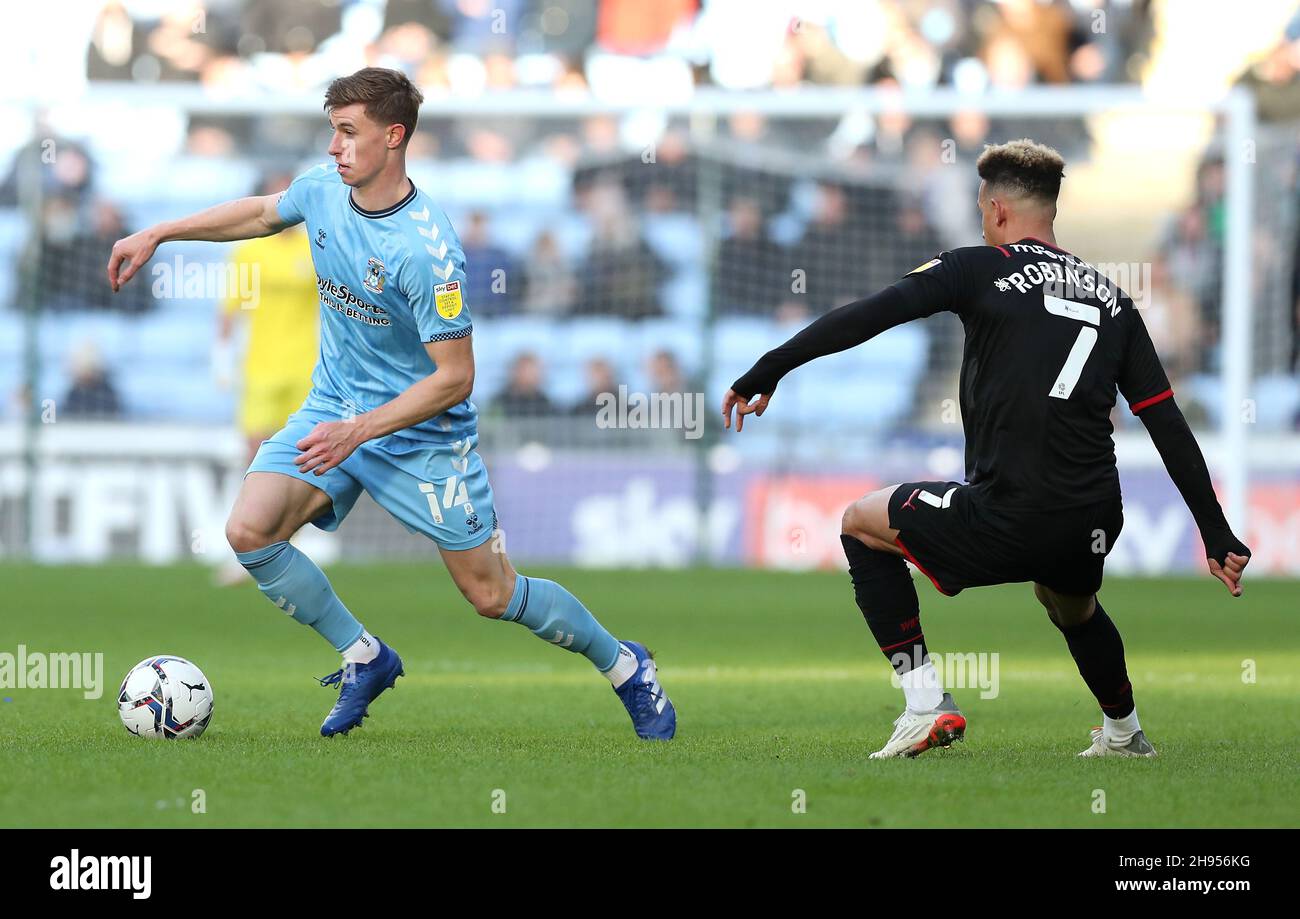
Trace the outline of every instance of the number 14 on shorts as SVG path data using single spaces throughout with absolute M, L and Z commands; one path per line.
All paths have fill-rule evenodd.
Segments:
M 425 494 L 432 515 L 435 523 L 443 524 L 442 508 L 450 508 L 456 505 L 462 505 L 467 516 L 473 514 L 473 507 L 469 500 L 466 486 L 462 478 L 456 475 L 452 475 L 445 481 L 440 507 L 436 484 L 423 482 L 419 484 L 420 491 Z

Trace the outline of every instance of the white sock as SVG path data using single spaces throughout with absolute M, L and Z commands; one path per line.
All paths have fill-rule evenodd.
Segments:
M 378 656 L 380 648 L 378 641 L 363 628 L 362 634 L 353 644 L 343 651 L 343 658 L 345 662 L 359 664 L 368 664 Z
M 1136 732 L 1140 730 L 1140 726 L 1135 708 L 1130 714 L 1120 719 L 1113 719 L 1108 716 L 1104 716 L 1103 729 L 1103 736 L 1107 741 L 1122 744 L 1127 743 Z
M 617 689 L 637 672 L 638 666 L 634 653 L 624 644 L 620 642 L 618 657 L 613 667 L 603 673 Z
M 907 709 L 915 713 L 931 712 L 943 701 L 943 691 L 939 675 L 928 658 L 920 667 L 899 676 L 905 696 Z

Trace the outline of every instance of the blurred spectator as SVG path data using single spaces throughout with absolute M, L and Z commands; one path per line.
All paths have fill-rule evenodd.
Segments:
M 82 310 L 116 311 L 131 314 L 144 313 L 156 305 L 150 287 L 150 275 L 146 272 L 133 284 L 127 285 L 114 295 L 103 274 L 115 241 L 130 234 L 116 205 L 100 199 L 91 206 L 90 225 L 85 227 L 73 202 L 64 197 L 54 197 L 45 202 L 38 275 L 41 279 L 41 300 L 44 310 L 51 312 Z
M 1257 62 L 1242 75 L 1238 83 L 1254 95 L 1259 118 L 1264 121 L 1284 121 L 1300 118 L 1300 12 L 1287 25 L 1284 34 L 1263 59 Z
M 526 4 L 523 0 L 440 0 L 442 8 L 450 14 L 450 42 L 457 52 L 476 54 L 505 51 L 511 53 L 515 50 L 515 40 Z
M 1197 319 L 1196 327 L 1201 345 L 1198 366 L 1210 370 L 1217 369 L 1223 273 L 1223 200 L 1225 179 L 1221 157 L 1212 155 L 1203 162 L 1197 172 L 1196 201 L 1173 218 L 1158 247 L 1159 259 L 1166 264 L 1171 288 L 1190 297 L 1196 305 Z
M 667 268 L 643 238 L 619 187 L 607 184 L 592 190 L 589 197 L 594 230 L 589 252 L 580 272 L 580 293 L 574 308 L 574 315 L 606 315 L 634 319 L 663 315 L 658 285 L 667 278 Z
M 72 381 L 69 389 L 63 400 L 56 405 L 56 416 L 64 418 L 107 420 L 119 417 L 122 412 L 122 406 L 116 389 L 110 380 L 98 348 L 93 342 L 87 340 L 74 349 L 69 358 L 69 370 Z
M 570 413 L 576 416 L 590 416 L 594 415 L 600 398 L 604 395 L 617 393 L 618 385 L 613 364 L 605 357 L 596 357 L 587 361 L 584 368 L 585 380 L 585 394 L 574 403 Z
M 235 51 L 234 31 L 219 12 L 196 0 L 179 0 L 166 6 L 161 18 L 147 36 L 142 54 L 132 64 L 133 77 L 145 81 L 196 82 L 201 79 L 204 69 L 223 55 Z
M 446 3 L 427 0 L 388 0 L 384 5 L 382 29 L 385 33 L 392 28 L 410 23 L 417 24 L 439 39 L 445 39 L 451 35 L 451 14 Z
M 944 247 L 940 237 L 928 223 L 925 212 L 919 200 L 914 198 L 906 198 L 900 201 L 895 212 L 896 228 L 889 249 L 894 258 L 893 268 L 888 272 L 895 280 L 939 253 Z
M 851 219 L 848 190 L 843 186 L 824 182 L 817 186 L 817 196 L 812 219 L 792 253 L 793 268 L 805 282 L 808 306 L 815 313 L 822 313 L 834 307 L 874 292 L 869 262 L 876 256 L 868 244 L 872 238 L 865 227 Z
M 95 18 L 87 51 L 86 76 L 91 80 L 130 80 L 134 77 L 132 63 L 146 45 L 147 29 L 141 21 L 133 20 L 123 4 L 114 0 L 104 4 Z
M 602 50 L 610 53 L 633 56 L 653 55 L 663 49 L 676 30 L 684 27 L 692 21 L 698 10 L 698 0 L 656 0 L 652 4 L 640 0 L 600 0 L 596 27 L 596 44 Z
M 1068 64 L 1073 23 L 1067 8 L 1058 3 L 1039 0 L 1002 0 L 996 6 L 1001 18 L 991 32 L 985 51 L 994 85 L 1001 87 L 1023 85 L 1033 74 L 1044 83 L 1069 83 Z
M 1144 308 L 1143 319 L 1166 371 L 1176 387 L 1180 378 L 1204 367 L 1202 352 L 1201 309 L 1195 297 L 1177 281 L 1170 269 L 1170 262 L 1165 258 L 1157 257 L 1152 264 L 1151 286 L 1146 303 L 1137 303 L 1138 308 Z
M 39 193 L 42 198 L 62 198 L 78 210 L 85 204 L 93 190 L 95 165 L 89 154 L 79 142 L 55 134 L 45 122 L 38 122 L 34 139 L 17 150 L 8 173 L 0 186 L 0 206 L 17 206 L 19 185 L 30 175 L 39 176 Z
M 476 210 L 470 214 L 461 237 L 466 263 L 466 298 L 476 316 L 483 318 L 505 316 L 511 313 L 517 285 L 522 285 L 522 274 L 516 272 L 513 259 L 505 249 L 492 242 L 489 227 L 489 218 L 485 212 Z
M 572 309 L 577 289 L 576 281 L 571 267 L 553 234 L 548 230 L 544 230 L 537 237 L 523 269 L 524 291 L 521 304 L 522 311 L 530 315 L 557 317 L 564 315 Z
M 760 207 L 753 198 L 735 197 L 729 209 L 729 233 L 719 245 L 712 274 L 712 306 L 720 314 L 771 315 L 779 303 L 790 294 L 790 279 L 787 266 L 790 257 L 786 250 L 769 236 Z
M 400 68 L 426 87 L 473 93 L 525 84 L 586 92 L 588 78 L 599 95 L 622 94 L 652 73 L 668 83 L 679 78 L 736 89 L 787 88 L 809 83 L 851 86 L 886 82 L 921 89 L 944 83 L 1018 85 L 1029 83 L 1133 79 L 1133 61 L 1151 40 L 1150 0 L 1119 4 L 1102 0 L 929 0 L 868 0 L 822 5 L 755 4 L 746 0 L 465 0 L 378 0 L 364 3 L 333 0 L 281 0 L 255 3 L 236 0 L 180 0 L 172 5 L 104 2 L 91 27 L 85 69 L 91 80 L 188 81 L 239 85 L 255 70 L 257 85 L 316 87 L 365 63 Z M 1095 13 L 1108 17 L 1099 29 Z
M 555 407 L 543 390 L 543 373 L 540 359 L 531 352 L 524 352 L 514 359 L 510 367 L 507 384 L 493 399 L 492 406 L 507 417 L 522 418 L 550 415 L 555 413 Z
M 240 27 L 244 35 L 254 37 L 261 46 L 258 50 L 275 54 L 295 55 L 312 51 L 324 40 L 338 32 L 342 24 L 341 5 L 337 0 L 278 0 L 272 3 L 248 3 L 243 5 Z
M 665 349 L 658 349 L 650 357 L 647 364 L 647 369 L 651 392 L 664 394 L 688 392 L 689 387 L 676 355 Z

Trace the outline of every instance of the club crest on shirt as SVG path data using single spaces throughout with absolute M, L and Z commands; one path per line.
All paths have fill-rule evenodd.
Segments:
M 368 290 L 377 293 L 382 293 L 386 277 L 386 268 L 378 258 L 371 257 L 368 261 L 363 284 Z
M 463 302 L 460 281 L 455 281 L 442 284 L 435 285 L 435 303 L 438 314 L 445 319 L 454 319 L 462 312 Z

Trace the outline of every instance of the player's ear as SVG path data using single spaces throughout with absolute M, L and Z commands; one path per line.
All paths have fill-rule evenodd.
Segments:
M 395 124 L 389 126 L 386 138 L 386 146 L 390 149 L 396 149 L 400 147 L 405 137 L 406 130 L 403 124 Z
M 996 225 L 1000 227 L 1006 225 L 1010 218 L 1009 210 L 1003 201 L 995 198 L 991 202 L 995 210 L 995 219 Z

